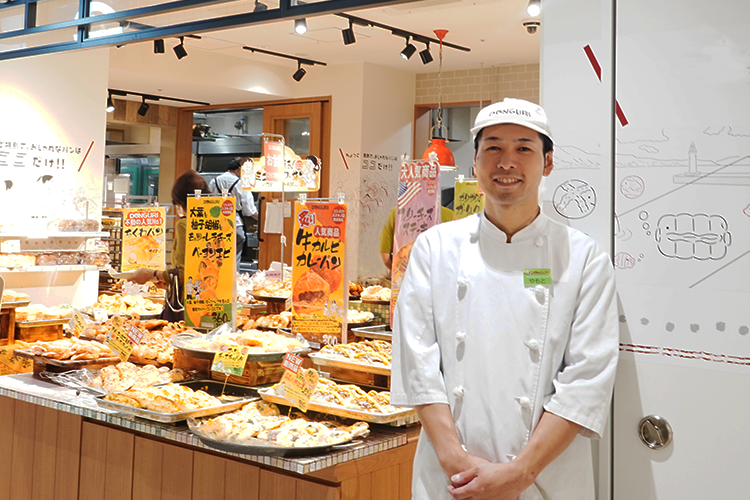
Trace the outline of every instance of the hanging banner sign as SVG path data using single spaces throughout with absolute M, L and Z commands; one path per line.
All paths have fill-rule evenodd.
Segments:
M 247 161 L 242 167 L 242 187 L 246 190 L 261 192 L 279 192 L 283 190 L 287 192 L 310 192 L 317 191 L 320 186 L 320 180 L 321 162 L 317 157 L 310 155 L 305 158 L 298 156 L 291 148 L 284 146 L 283 142 L 264 139 L 263 155 L 260 159 Z
M 345 234 L 347 211 L 347 204 L 308 202 L 307 204 L 295 203 L 292 288 L 293 334 L 300 334 L 312 343 L 325 344 L 346 343 L 346 314 L 348 307 L 348 281 L 344 272 Z
M 185 265 L 184 273 L 185 305 L 185 320 L 187 325 L 192 327 L 213 329 L 224 323 L 235 320 L 234 292 L 236 279 L 235 238 L 235 201 L 233 197 L 211 196 L 188 197 L 188 204 Z
M 456 180 L 454 193 L 454 220 L 458 220 L 482 211 L 484 207 L 485 200 L 484 195 L 479 186 L 477 180 Z
M 166 213 L 164 207 L 154 207 L 150 208 L 123 208 L 122 233 L 121 270 L 125 272 L 142 268 L 160 270 L 165 268 L 165 229 Z
M 396 222 L 394 233 L 394 244 L 391 279 L 392 283 L 391 308 L 391 318 L 393 318 L 393 310 L 408 262 L 409 256 L 414 242 L 419 234 L 440 222 L 440 200 L 439 165 L 437 161 L 419 160 L 420 161 L 404 162 L 399 170 L 399 183 Z

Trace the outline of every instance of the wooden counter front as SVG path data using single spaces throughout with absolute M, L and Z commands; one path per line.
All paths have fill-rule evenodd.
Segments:
M 91 409 L 79 415 L 41 405 L 46 403 L 36 396 L 29 402 L 8 395 L 13 391 L 4 390 L 0 398 L 0 442 L 5 444 L 4 452 L 0 454 L 0 500 L 48 499 L 71 500 L 164 500 L 168 499 L 193 500 L 325 500 L 408 500 L 410 496 L 411 471 L 418 427 L 402 431 L 408 436 L 406 444 L 302 474 L 247 460 L 237 456 L 141 432 L 135 430 L 91 419 Z

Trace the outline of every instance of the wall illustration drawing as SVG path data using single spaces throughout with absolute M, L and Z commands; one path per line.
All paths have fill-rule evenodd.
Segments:
M 590 215 L 594 210 L 596 206 L 596 193 L 593 187 L 583 180 L 577 179 L 570 179 L 557 186 L 553 194 L 552 202 L 554 207 L 558 214 L 568 219 L 579 219 Z
M 731 234 L 728 230 L 727 221 L 718 215 L 695 214 L 680 213 L 680 214 L 667 214 L 660 217 L 654 234 L 657 242 L 659 252 L 666 257 L 679 259 L 718 260 L 726 256 L 728 247 L 731 243 Z

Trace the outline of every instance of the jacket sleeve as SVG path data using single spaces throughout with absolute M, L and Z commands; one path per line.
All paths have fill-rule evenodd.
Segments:
M 431 279 L 432 263 L 430 241 L 423 232 L 417 239 L 412 249 L 406 273 L 397 297 L 393 321 L 393 356 L 391 386 L 391 403 L 400 406 L 413 406 L 434 403 L 448 403 L 448 399 L 441 367 L 441 355 L 434 322 Z
M 584 436 L 594 438 L 600 438 L 606 425 L 615 377 L 619 345 L 619 332 L 617 316 L 614 270 L 607 254 L 597 248 L 587 259 L 584 269 L 562 366 L 553 383 L 555 389 L 553 394 L 544 406 L 546 410 L 580 425 Z

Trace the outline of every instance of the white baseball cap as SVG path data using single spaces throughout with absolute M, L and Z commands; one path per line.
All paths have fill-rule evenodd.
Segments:
M 492 104 L 481 109 L 477 115 L 474 126 L 471 130 L 472 136 L 472 140 L 475 140 L 477 135 L 483 128 L 499 124 L 516 124 L 524 126 L 545 135 L 552 141 L 552 136 L 545 112 L 541 106 L 524 100 L 510 98 L 506 98 L 501 102 Z

